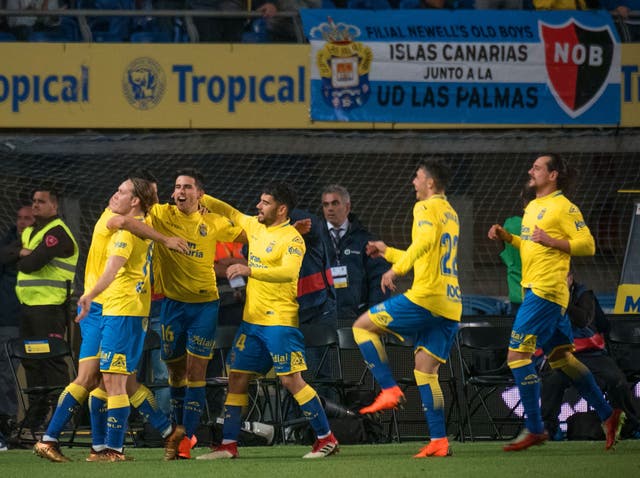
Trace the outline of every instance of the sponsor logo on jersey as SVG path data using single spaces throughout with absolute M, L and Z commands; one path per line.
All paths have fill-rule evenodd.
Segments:
M 288 248 L 288 253 L 291 254 L 301 256 L 303 255 L 301 250 L 299 248 L 291 246 L 291 247 Z
M 272 252 L 274 244 L 277 242 L 273 241 L 269 243 L 266 249 L 265 249 L 267 253 L 268 253 Z

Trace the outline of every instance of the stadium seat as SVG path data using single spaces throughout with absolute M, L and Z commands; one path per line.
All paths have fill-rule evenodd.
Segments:
M 605 293 L 603 294 L 596 294 L 596 298 L 600 306 L 606 314 L 612 314 L 615 306 L 616 294 L 614 293 Z
M 34 31 L 29 34 L 27 38 L 28 42 L 69 42 L 74 41 L 73 39 L 65 36 L 62 32 L 58 31 Z
M 414 366 L 414 354 L 415 346 L 413 338 L 408 337 L 403 341 L 389 333 L 385 339 L 385 345 L 396 381 L 405 394 L 409 403 L 421 404 L 421 397 L 413 374 Z M 454 423 L 456 428 L 455 434 L 463 441 L 464 435 L 462 431 L 463 413 L 458 395 L 456 378 L 453 357 L 449 357 L 448 363 L 441 365 L 439 372 L 439 380 L 445 399 L 445 416 L 447 428 Z M 425 419 L 421 409 L 415 414 L 407 406 L 402 410 L 392 410 L 389 434 L 391 438 L 399 442 L 401 438 L 401 428 L 408 428 L 401 425 L 414 424 L 425 425 Z M 409 438 L 419 438 L 423 435 L 417 434 Z
M 336 387 L 342 403 L 348 406 L 353 402 L 360 402 L 360 395 L 370 395 L 372 399 L 374 396 L 375 382 L 369 368 L 362 357 L 360 350 L 353 336 L 353 332 L 352 327 L 341 327 L 337 331 L 339 353 L 338 356 L 338 376 L 334 381 L 333 386 Z
M 268 43 L 270 40 L 266 22 L 263 18 L 259 18 L 253 20 L 249 25 L 247 30 L 243 32 L 242 37 L 242 43 Z
M 150 389 L 162 387 L 167 387 L 168 383 L 158 383 L 154 380 L 151 354 L 152 352 L 161 348 L 161 339 L 158 333 L 150 328 L 148 328 L 146 332 L 143 348 L 143 352 L 141 362 L 138 368 L 139 380 L 143 383 Z
M 506 362 L 509 341 L 511 334 L 511 326 L 507 324 L 496 324 L 484 322 L 461 323 L 456 338 L 456 344 L 465 412 L 464 425 L 468 426 L 469 438 L 474 441 L 478 437 L 503 440 L 515 436 L 522 426 L 522 421 L 514 412 L 520 404 L 519 396 L 512 404 L 506 404 L 501 394 L 505 389 L 516 387 L 513 375 Z M 483 417 L 475 416 L 478 411 L 484 412 Z M 481 424 L 485 433 L 477 432 Z
M 49 384 L 37 386 L 29 386 L 21 380 L 22 371 L 19 370 L 21 361 L 26 360 L 45 361 L 57 358 L 65 358 L 68 365 L 69 375 L 69 381 L 73 380 L 77 374 L 70 345 L 62 338 L 42 336 L 44 337 L 16 338 L 10 340 L 5 343 L 5 351 L 8 358 L 8 363 L 15 382 L 19 403 L 25 416 L 18 426 L 17 435 L 23 443 L 34 443 L 38 440 L 31 429 L 31 437 L 24 437 L 22 431 L 28 426 L 33 415 L 30 411 L 30 400 L 44 399 L 58 395 L 64 390 L 68 383 L 58 384 Z M 75 437 L 75 427 L 67 443 L 72 443 Z
M 507 315 L 508 309 L 508 303 L 499 298 L 487 296 L 473 295 L 468 295 L 464 294 L 462 298 L 463 312 L 461 313 L 465 316 L 484 315 L 498 316 L 503 315 Z
M 609 322 L 611 327 L 607 336 L 607 345 L 611 355 L 625 375 L 628 381 L 634 385 L 640 381 L 640 316 L 634 315 L 609 315 Z
M 225 399 L 228 382 L 228 370 L 226 364 L 227 356 L 232 347 L 237 330 L 237 326 L 217 326 L 212 359 L 209 366 L 206 380 L 207 398 L 205 406 L 206 422 L 207 426 L 213 430 L 216 424 L 216 419 L 222 410 L 222 405 Z
M 140 31 L 140 32 L 131 33 L 130 40 L 133 43 L 171 43 L 174 41 L 167 32 L 161 31 Z
M 103 42 L 108 43 L 128 41 L 131 33 L 133 22 L 132 17 L 88 17 L 87 21 L 91 30 L 94 42 Z M 84 9 L 107 10 L 131 10 L 135 9 L 135 2 L 132 0 L 78 0 L 78 8 Z
M 389 0 L 348 0 L 347 5 L 347 9 L 356 9 L 379 10 L 384 10 L 392 8 L 388 1 Z
M 17 41 L 17 39 L 12 33 L 6 32 L 1 32 L 0 30 L 0 42 L 13 42 Z
M 401 0 L 398 5 L 399 10 L 400 9 L 421 9 L 422 7 L 422 1 L 420 0 Z
M 339 379 L 339 363 L 338 338 L 335 328 L 321 324 L 300 324 L 300 330 L 304 338 L 304 342 L 307 353 L 314 352 L 319 358 L 314 365 L 307 360 L 307 370 L 302 373 L 306 382 L 313 387 L 321 394 L 323 388 L 336 390 Z M 276 395 L 276 407 L 280 402 L 280 415 L 283 419 L 281 425 L 283 436 L 285 427 L 308 426 L 306 418 L 290 418 L 291 412 L 297 408 L 295 401 L 287 391 L 281 390 L 282 401 L 278 402 L 278 395 Z M 330 369 L 330 377 L 320 376 L 325 365 Z

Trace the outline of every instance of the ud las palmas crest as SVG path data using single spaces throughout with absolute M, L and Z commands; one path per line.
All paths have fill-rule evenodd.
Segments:
M 166 77 L 163 69 L 155 60 L 145 57 L 134 59 L 124 70 L 122 80 L 122 87 L 124 95 L 128 102 L 135 108 L 141 110 L 148 110 L 154 107 L 160 102 L 164 95 L 166 87 Z
M 318 51 L 316 59 L 322 82 L 321 92 L 324 100 L 336 110 L 348 111 L 361 106 L 365 104 L 370 96 L 369 73 L 373 56 L 371 49 L 359 42 L 352 41 L 360 35 L 360 30 L 355 26 L 342 23 L 335 24 L 331 17 L 328 17 L 328 22 L 313 28 L 310 33 L 311 38 L 319 36 L 326 41 L 325 45 Z
M 572 118 L 578 117 L 596 103 L 607 87 L 609 75 L 613 64 L 615 45 L 613 33 L 608 25 L 594 28 L 582 25 L 573 18 L 561 25 L 550 25 L 539 21 L 540 35 L 544 42 L 545 60 L 549 88 L 561 108 Z

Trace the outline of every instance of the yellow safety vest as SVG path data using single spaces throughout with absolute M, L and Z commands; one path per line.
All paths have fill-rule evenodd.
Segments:
M 55 258 L 39 270 L 29 273 L 18 271 L 16 287 L 16 294 L 21 304 L 29 305 L 56 305 L 63 304 L 67 298 L 67 283 L 70 283 L 69 293 L 72 289 L 79 253 L 78 246 L 71 232 L 61 219 L 56 218 L 31 237 L 33 226 L 27 227 L 22 234 L 23 247 L 33 250 L 40 244 L 48 231 L 54 227 L 61 226 L 73 241 L 74 245 L 74 254 L 67 258 Z

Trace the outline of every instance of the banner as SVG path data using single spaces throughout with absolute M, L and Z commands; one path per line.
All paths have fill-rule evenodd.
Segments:
M 622 98 L 621 125 L 627 127 L 640 127 L 640 42 L 633 44 L 623 44 L 621 74 L 622 72 Z
M 415 117 L 415 123 L 382 121 L 372 115 L 367 122 L 343 121 L 312 121 L 310 114 L 312 102 L 310 91 L 311 75 L 319 71 L 316 65 L 309 65 L 311 47 L 307 44 L 293 45 L 145 44 L 101 44 L 91 43 L 61 44 L 0 42 L 0 57 L 10 59 L 0 63 L 0 128 L 7 128 L 243 128 L 332 129 L 336 128 L 373 129 L 512 128 L 514 123 L 501 122 L 508 113 L 505 108 L 498 114 L 478 114 L 478 124 L 458 122 L 454 116 L 429 117 L 427 122 Z M 622 64 L 614 77 L 622 80 L 619 96 L 607 95 L 606 101 L 601 97 L 591 109 L 605 105 L 605 113 L 613 114 L 622 108 L 621 127 L 640 127 L 640 44 L 622 44 Z M 376 101 L 377 92 L 370 89 L 367 106 Z M 441 108 L 425 106 L 421 108 L 434 115 Z M 319 100 L 323 109 L 327 109 L 324 98 L 316 96 L 316 109 Z M 529 124 L 540 125 L 537 115 Z M 412 110 L 410 96 L 405 109 Z M 400 110 L 400 106 L 380 109 Z
M 620 123 L 620 44 L 611 17 L 606 11 L 551 11 L 547 12 L 455 10 L 396 10 L 392 11 L 336 10 L 302 10 L 301 15 L 306 33 L 311 43 L 311 120 L 328 121 L 414 123 L 534 124 L 579 125 L 615 125 Z
M 0 127 L 101 128 L 302 128 L 308 126 L 308 46 L 294 45 L 127 44 L 91 43 L 62 44 L 30 43 L 0 43 L 0 58 L 12 58 L 0 64 Z

